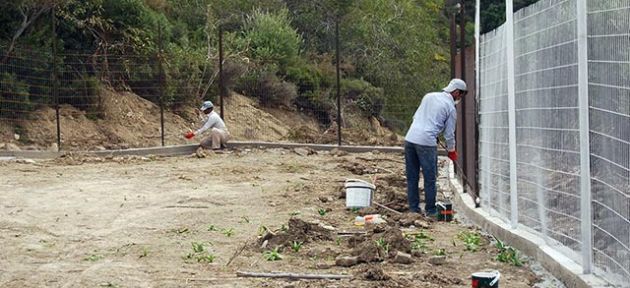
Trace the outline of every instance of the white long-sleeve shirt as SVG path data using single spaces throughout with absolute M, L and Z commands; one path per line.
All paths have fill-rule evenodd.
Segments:
M 198 135 L 209 129 L 214 128 L 216 128 L 224 131 L 227 132 L 227 129 L 224 122 L 216 112 L 212 111 L 211 113 L 207 115 L 207 118 L 205 124 L 195 132 L 195 135 Z
M 443 130 L 447 146 L 448 151 L 455 150 L 455 135 L 456 119 L 457 115 L 453 98 L 449 93 L 443 92 L 427 93 L 423 98 L 420 105 L 415 113 L 413 117 L 413 121 L 406 135 L 405 140 L 411 143 L 426 146 L 437 146 L 437 137 Z

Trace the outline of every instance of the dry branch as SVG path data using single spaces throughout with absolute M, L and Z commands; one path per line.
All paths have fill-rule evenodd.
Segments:
M 395 214 L 400 215 L 404 213 L 395 210 L 386 206 L 375 201 L 373 203 L 377 206 L 386 210 Z
M 268 278 L 286 278 L 295 280 L 300 279 L 337 279 L 335 280 L 352 278 L 352 276 L 348 275 L 321 274 L 301 274 L 293 273 L 277 272 L 263 273 L 251 272 L 237 271 L 236 274 L 239 277 L 245 277 Z

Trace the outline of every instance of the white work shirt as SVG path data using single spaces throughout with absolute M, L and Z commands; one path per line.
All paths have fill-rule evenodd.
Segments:
M 211 113 L 207 115 L 207 118 L 205 124 L 199 129 L 195 132 L 195 135 L 198 135 L 209 129 L 214 128 L 216 128 L 224 131 L 227 132 L 227 129 L 224 122 L 216 112 L 212 111 Z
M 455 150 L 455 135 L 456 119 L 457 115 L 453 98 L 448 92 L 435 92 L 426 94 L 423 98 L 420 105 L 415 113 L 413 117 L 413 121 L 406 135 L 405 140 L 411 143 L 426 146 L 437 146 L 437 137 L 443 130 L 447 146 L 448 151 Z

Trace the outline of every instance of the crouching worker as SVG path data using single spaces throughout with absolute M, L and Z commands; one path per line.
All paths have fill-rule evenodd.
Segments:
M 190 139 L 210 129 L 210 135 L 201 141 L 200 146 L 205 149 L 209 149 L 218 150 L 226 147 L 226 144 L 230 137 L 229 133 L 224 122 L 217 113 L 213 111 L 214 106 L 211 101 L 204 101 L 200 109 L 207 117 L 204 125 L 196 131 L 190 131 L 184 134 L 184 138 Z

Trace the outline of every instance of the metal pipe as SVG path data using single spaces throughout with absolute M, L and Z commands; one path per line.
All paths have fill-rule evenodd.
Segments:
M 61 139 L 60 116 L 60 105 L 58 87 L 57 59 L 57 38 L 56 29 L 57 23 L 55 14 L 56 10 L 56 0 L 51 10 L 52 24 L 52 32 L 53 36 L 52 43 L 52 90 L 55 106 L 56 124 L 56 131 L 58 151 L 61 151 Z
M 221 25 L 219 25 L 219 79 L 219 83 L 220 105 L 220 115 L 224 122 L 225 121 L 224 108 L 224 97 L 225 91 L 224 78 L 223 63 L 224 59 L 223 42 L 223 29 Z
M 337 92 L 336 90 L 337 96 L 337 131 L 338 129 L 337 138 L 337 143 L 340 147 L 342 145 L 341 128 L 341 104 L 340 81 L 340 52 L 339 29 L 339 18 L 337 18 L 336 25 L 335 35 L 336 47 L 336 78 Z

